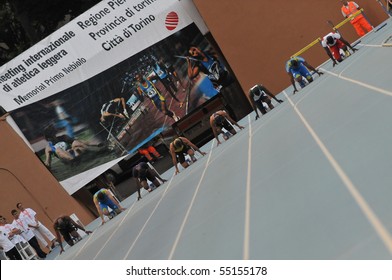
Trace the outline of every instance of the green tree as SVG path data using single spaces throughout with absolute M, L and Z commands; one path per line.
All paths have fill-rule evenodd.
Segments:
M 28 48 L 46 37 L 71 20 L 87 10 L 101 1 L 101 0 L 9 0 L 0 0 L 0 30 L 0 63 L 3 64 Z

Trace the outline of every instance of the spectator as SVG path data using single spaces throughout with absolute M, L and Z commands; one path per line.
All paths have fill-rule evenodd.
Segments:
M 37 219 L 37 214 L 33 209 L 29 208 L 24 208 L 22 204 L 20 202 L 16 204 L 16 206 L 20 211 L 20 218 L 23 219 L 27 219 L 25 220 L 29 223 L 28 225 L 32 230 L 37 239 L 39 240 L 42 245 L 46 247 L 49 251 L 53 248 L 54 248 L 56 241 L 57 241 L 55 236 Z M 50 247 L 49 245 L 45 239 L 45 236 L 51 243 Z
M 21 231 L 13 226 L 12 224 L 8 224 L 6 219 L 4 216 L 0 216 L 0 230 L 4 233 L 8 234 L 8 237 L 14 244 L 15 245 L 22 242 L 26 243 L 27 241 L 20 235 L 21 233 Z
M 13 227 L 19 229 L 21 232 L 22 237 L 31 245 L 36 252 L 39 258 L 44 259 L 45 259 L 47 254 L 43 252 L 40 246 L 36 237 L 33 232 L 28 225 L 30 221 L 30 220 L 24 217 L 20 217 L 20 213 L 15 209 L 14 208 L 11 212 L 11 213 L 14 218 L 14 220 L 12 224 Z
M 8 224 L 6 218 L 2 216 L 0 216 L 0 230 L 8 234 L 8 236 L 9 240 L 13 243 L 19 252 L 22 257 L 22 259 L 34 259 L 34 260 L 38 259 L 37 253 L 36 252 L 28 242 L 22 237 L 20 229 L 14 227 L 12 224 Z
M 4 252 L 8 259 L 13 260 L 22 260 L 22 257 L 18 251 L 15 245 L 9 240 L 8 235 L 7 233 L 2 230 L 0 230 L 0 250 L 4 251 Z

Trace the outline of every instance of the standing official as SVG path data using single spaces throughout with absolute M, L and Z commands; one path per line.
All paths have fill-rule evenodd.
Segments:
M 361 37 L 373 29 L 373 28 L 364 16 L 361 13 L 356 16 L 350 20 L 350 22 L 353 26 L 359 36 Z M 340 0 L 341 1 L 343 5 L 341 8 L 341 10 L 343 17 L 347 18 L 359 11 L 360 9 L 359 5 L 356 3 L 357 2 Z

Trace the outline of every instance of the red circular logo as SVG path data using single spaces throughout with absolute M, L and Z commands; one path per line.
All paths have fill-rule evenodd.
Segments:
M 179 20 L 178 16 L 176 12 L 170 12 L 166 17 L 165 24 L 167 29 L 171 31 L 172 30 L 173 30 L 177 27 Z

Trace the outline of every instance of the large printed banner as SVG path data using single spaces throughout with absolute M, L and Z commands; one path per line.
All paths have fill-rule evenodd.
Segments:
M 219 93 L 236 90 L 232 74 L 228 72 L 220 56 L 205 36 L 208 31 L 191 0 L 186 1 L 170 0 L 115 0 L 103 1 L 14 59 L 0 69 L 0 103 L 11 115 L 18 128 L 35 152 L 67 191 L 71 194 L 99 175 L 128 153 L 136 153 L 137 149 L 159 134 L 171 129 L 173 123 Z

